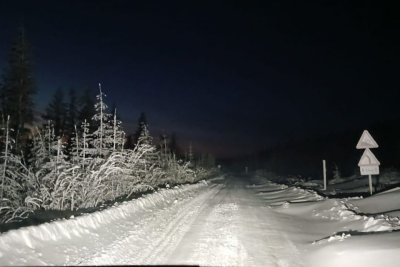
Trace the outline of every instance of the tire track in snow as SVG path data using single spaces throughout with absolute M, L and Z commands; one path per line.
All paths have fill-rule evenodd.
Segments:
M 162 234 L 157 242 L 153 251 L 148 251 L 150 252 L 142 256 L 143 261 L 138 261 L 148 264 L 152 264 L 157 263 L 162 264 L 166 262 L 168 256 L 174 251 L 185 234 L 190 228 L 195 220 L 196 220 L 197 216 L 203 209 L 207 200 L 214 197 L 220 190 L 222 186 L 215 186 L 213 191 L 208 192 L 201 197 L 197 197 L 182 210 L 179 213 L 173 220 L 168 223 L 166 230 L 166 232 Z
M 200 213 L 196 222 L 171 256 L 167 262 L 174 264 L 195 264 L 211 266 L 274 266 L 278 267 L 303 266 L 299 253 L 294 245 L 286 235 L 281 227 L 281 223 L 276 213 L 267 207 L 262 199 L 255 195 L 253 191 L 245 188 L 240 182 L 235 181 L 221 190 L 214 198 L 209 200 L 205 209 Z
M 238 207 L 235 201 L 230 198 L 230 189 L 224 188 L 217 194 L 207 202 L 207 206 L 199 215 L 190 232 L 187 233 L 179 246 L 167 262 L 175 264 L 193 264 L 217 266 L 251 266 L 253 265 L 246 248 L 238 237 L 239 229 L 237 223 L 239 214 L 237 213 Z
M 200 212 L 202 206 L 206 201 L 220 190 L 220 186 L 213 186 L 206 191 L 201 191 L 200 194 L 179 201 L 173 205 L 157 211 L 146 216 L 141 216 L 140 221 L 136 224 L 131 222 L 132 228 L 128 233 L 105 246 L 98 253 L 78 264 L 90 264 L 150 264 L 156 261 L 162 263 L 166 255 L 179 243 L 180 239 L 190 227 L 192 221 L 196 218 L 196 214 Z

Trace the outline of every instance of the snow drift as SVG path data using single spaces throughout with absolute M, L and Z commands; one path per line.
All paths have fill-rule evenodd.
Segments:
M 19 250 L 32 249 L 47 241 L 57 241 L 63 239 L 70 239 L 75 236 L 76 237 L 86 234 L 102 226 L 109 225 L 117 221 L 122 220 L 142 210 L 147 210 L 156 206 L 161 207 L 170 205 L 179 197 L 183 197 L 192 194 L 197 191 L 208 187 L 207 182 L 202 181 L 196 184 L 177 186 L 172 189 L 162 189 L 152 194 L 147 195 L 141 198 L 130 201 L 108 209 L 84 215 L 74 218 L 60 220 L 36 226 L 25 227 L 17 230 L 12 230 L 0 235 L 0 263 L 2 262 L 2 258 L 17 247 Z

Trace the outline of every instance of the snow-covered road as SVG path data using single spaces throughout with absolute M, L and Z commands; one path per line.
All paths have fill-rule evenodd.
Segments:
M 240 179 L 231 178 L 207 185 L 203 184 L 183 186 L 179 188 L 162 191 L 108 210 L 68 220 L 59 221 L 37 227 L 29 227 L 13 231 L 0 235 L 0 265 L 44 265 L 51 264 L 64 265 L 123 264 L 188 264 L 222 266 L 303 266 L 299 251 L 285 233 L 287 226 L 275 212 L 265 204 L 265 200 L 251 188 L 247 187 Z
M 400 218 L 379 214 L 386 210 L 391 211 L 397 208 L 400 187 L 368 198 L 332 199 L 322 197 L 314 191 L 273 183 L 262 177 L 253 176 L 256 186 L 248 182 L 249 178 L 226 176 L 206 182 L 160 190 L 137 199 L 116 205 L 107 209 L 77 217 L 9 231 L 0 235 L 0 265 L 128 265 L 177 264 L 211 266 L 273 266 L 282 267 L 361 266 L 397 266 L 400 259 Z M 368 217 L 364 212 L 374 213 Z
M 285 234 L 279 227 L 280 223 L 277 219 L 275 213 L 257 196 L 253 190 L 247 188 L 240 179 L 231 179 L 211 198 L 207 199 L 197 213 L 196 218 L 175 249 L 168 255 L 167 262 L 178 264 L 194 264 L 220 266 L 302 266 L 298 251 Z

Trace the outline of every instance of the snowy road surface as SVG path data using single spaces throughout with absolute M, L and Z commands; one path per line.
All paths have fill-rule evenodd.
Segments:
M 64 265 L 123 264 L 192 264 L 220 266 L 303 266 L 302 259 L 296 247 L 285 233 L 285 225 L 273 210 L 266 205 L 264 199 L 239 179 L 234 178 L 207 185 L 202 184 L 183 186 L 178 189 L 167 190 L 145 197 L 141 200 L 135 200 L 118 207 L 73 219 L 59 221 L 37 227 L 29 227 L 13 231 L 0 235 L 0 265 L 44 265 L 51 264 Z
M 164 189 L 135 200 L 129 201 L 101 211 L 73 218 L 10 231 L 0 234 L 0 265 L 81 265 L 178 264 L 214 266 L 337 267 L 400 266 L 400 219 L 382 213 L 397 209 L 400 192 L 400 187 L 366 199 L 325 199 L 313 191 L 274 183 L 263 177 L 253 176 L 256 186 L 243 179 L 228 176 L 224 179 L 179 186 L 171 189 Z M 366 216 L 365 211 L 373 214 Z

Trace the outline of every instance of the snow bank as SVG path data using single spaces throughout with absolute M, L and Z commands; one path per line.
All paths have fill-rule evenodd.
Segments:
M 14 247 L 22 248 L 27 247 L 33 249 L 42 243 L 50 240 L 55 241 L 63 239 L 70 239 L 75 236 L 78 237 L 102 226 L 110 224 L 117 221 L 122 220 L 141 210 L 148 210 L 156 206 L 170 205 L 178 198 L 191 194 L 196 191 L 206 188 L 208 185 L 204 180 L 196 184 L 177 186 L 172 189 L 162 189 L 156 192 L 134 200 L 117 205 L 108 209 L 84 215 L 74 218 L 61 220 L 43 224 L 38 226 L 31 226 L 9 231 L 0 235 L 0 262 L 4 252 L 9 251 Z
M 278 191 L 268 192 L 259 192 L 258 194 L 267 202 L 271 205 L 279 205 L 284 203 L 287 202 L 291 203 L 298 202 L 315 201 L 324 199 L 323 198 L 323 197 L 317 194 L 317 193 L 310 190 L 305 190 L 300 188 L 294 187 L 289 187 Z
M 356 211 L 359 212 L 373 214 L 384 214 L 393 211 L 400 210 L 400 188 L 397 187 L 388 191 L 380 193 L 364 199 L 360 199 L 350 200 L 349 202 L 354 205 Z
M 400 190 L 392 190 L 388 193 L 375 195 L 376 196 L 364 199 L 325 199 L 312 190 L 307 190 L 296 187 L 289 187 L 285 185 L 276 184 L 270 181 L 262 185 L 251 186 L 266 203 L 271 206 L 275 206 L 276 211 L 305 218 L 316 217 L 328 221 L 336 221 L 347 224 L 343 230 L 353 230 L 361 232 L 388 231 L 400 228 L 400 222 L 398 218 L 391 218 L 388 216 L 370 216 L 360 213 L 360 209 L 357 205 L 361 203 L 363 208 L 368 207 L 376 211 L 381 207 L 388 207 L 392 208 L 400 206 L 398 200 L 400 196 Z M 392 204 L 388 205 L 389 201 Z
M 297 187 L 289 187 L 285 185 L 279 184 L 269 181 L 266 184 L 248 186 L 249 188 L 253 188 L 257 193 L 264 201 L 270 205 L 281 205 L 285 203 L 290 203 L 312 201 L 316 201 L 324 199 L 322 196 L 318 195 L 315 191 L 302 189 Z
M 373 266 L 399 266 L 400 258 L 400 230 L 399 219 L 386 215 L 400 210 L 400 188 L 395 189 L 366 198 L 329 199 L 323 198 L 311 190 L 306 190 L 298 188 L 279 185 L 269 182 L 263 185 L 250 186 L 274 211 L 282 215 L 283 221 L 287 223 L 291 239 L 295 241 L 299 249 L 304 252 L 305 266 L 315 267 L 352 266 L 368 267 Z M 338 186 L 347 191 L 369 189 L 364 179 L 356 179 L 350 182 L 344 183 Z
M 381 233 L 365 234 L 346 236 L 342 239 L 340 237 L 326 242 L 313 245 L 313 250 L 307 258 L 307 266 L 312 267 L 338 267 L 368 267 L 383 266 L 388 267 L 395 266 L 399 266 L 400 260 L 400 232 L 379 232 Z
M 349 203 L 347 199 L 327 199 L 318 206 L 313 208 L 312 215 L 320 217 L 329 220 L 335 220 L 349 223 L 349 228 L 355 230 L 362 232 L 383 231 L 393 230 L 399 228 L 399 220 L 391 220 L 388 218 L 376 218 L 364 215 L 359 215 L 355 210 L 353 206 Z

